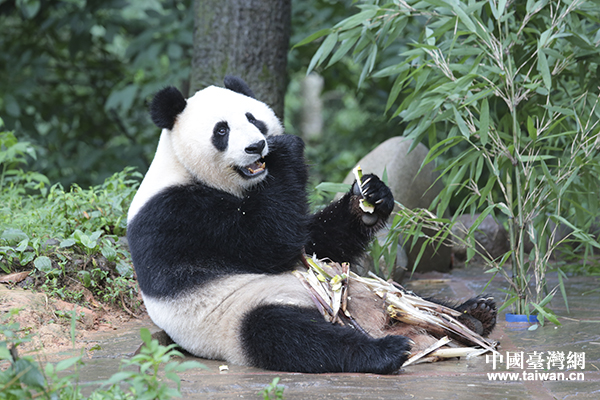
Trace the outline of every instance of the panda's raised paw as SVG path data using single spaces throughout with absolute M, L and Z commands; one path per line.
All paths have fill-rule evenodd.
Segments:
M 304 143 L 302 139 L 298 136 L 290 134 L 284 134 L 280 135 L 275 135 L 267 137 L 267 141 L 269 148 L 269 154 L 282 153 L 290 153 L 293 155 L 302 155 L 304 150 Z
M 354 195 L 362 197 L 365 201 L 374 206 L 375 212 L 380 216 L 386 218 L 392 212 L 394 205 L 394 200 L 392 192 L 387 185 L 380 180 L 380 178 L 373 174 L 367 174 L 362 177 L 362 184 L 360 188 L 356 181 L 351 189 Z

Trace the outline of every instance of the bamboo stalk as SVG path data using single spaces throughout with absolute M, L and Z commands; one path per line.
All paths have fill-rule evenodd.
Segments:
M 406 365 L 422 360 L 435 361 L 441 359 L 465 356 L 469 357 L 490 351 L 496 353 L 497 342 L 487 339 L 472 331 L 457 319 L 462 313 L 448 307 L 428 301 L 407 290 L 397 283 L 388 282 L 378 277 L 370 272 L 371 277 L 362 277 L 350 271 L 348 264 L 329 263 L 313 258 L 303 257 L 303 264 L 307 269 L 303 271 L 297 270 L 293 272 L 309 292 L 322 315 L 329 321 L 343 325 L 349 325 L 366 334 L 365 330 L 356 322 L 348 311 L 348 288 L 353 282 L 363 284 L 376 295 L 382 298 L 387 306 L 387 314 L 393 319 L 411 325 L 422 328 L 436 336 L 445 336 L 429 348 L 412 356 Z M 466 347 L 456 347 L 452 349 L 439 349 L 439 347 L 452 344 L 447 337 L 448 333 L 482 348 Z
M 436 342 L 427 348 L 411 356 L 403 365 L 404 367 L 409 365 L 432 352 L 449 343 L 450 339 L 446 336 L 443 337 Z

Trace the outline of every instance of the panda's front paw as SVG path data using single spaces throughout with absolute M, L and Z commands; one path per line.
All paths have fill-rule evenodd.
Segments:
M 308 176 L 308 172 L 304 158 L 304 142 L 299 136 L 288 134 L 270 136 L 267 138 L 268 150 L 268 154 L 264 157 L 265 163 L 271 177 L 288 185 L 297 183 L 305 185 Z
M 286 156 L 299 157 L 303 157 L 304 147 L 304 143 L 302 139 L 298 136 L 289 134 L 284 134 L 280 135 L 275 135 L 267 137 L 267 143 L 269 147 L 269 154 L 274 155 L 281 154 Z
M 356 181 L 353 186 L 352 191 L 355 196 L 362 197 L 368 203 L 374 206 L 374 212 L 381 218 L 388 218 L 394 207 L 394 200 L 393 195 L 388 186 L 383 183 L 375 174 L 367 174 L 362 177 L 362 184 L 360 188 Z

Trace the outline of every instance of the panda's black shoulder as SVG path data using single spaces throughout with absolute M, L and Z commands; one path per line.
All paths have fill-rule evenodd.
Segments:
M 195 219 L 198 212 L 207 211 L 215 211 L 215 205 L 219 204 L 221 208 L 225 207 L 234 197 L 229 194 L 209 187 L 200 183 L 189 183 L 191 184 L 178 185 L 169 187 L 162 190 L 153 196 L 142 206 L 132 222 L 135 227 L 135 220 L 145 220 L 145 224 L 154 224 L 160 221 L 170 221 L 174 224 L 180 219 Z

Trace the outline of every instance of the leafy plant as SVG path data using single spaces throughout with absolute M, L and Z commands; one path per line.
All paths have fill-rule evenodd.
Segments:
M 115 172 L 129 166 L 146 168 L 155 148 L 157 131 L 147 116 L 145 104 L 148 97 L 166 84 L 185 85 L 190 73 L 193 27 L 192 1 L 166 0 L 153 1 L 127 0 L 56 0 L 52 1 L 2 1 L 0 16 L 0 102 L 0 112 L 8 128 L 16 131 L 40 148 L 34 169 L 66 187 L 75 182 L 85 186 L 98 184 Z
M 22 167 L 28 163 L 28 157 L 35 160 L 37 157 L 36 149 L 28 141 L 19 141 L 16 137 L 13 132 L 5 131 L 0 131 L 0 190 L 7 188 L 20 188 L 19 193 L 24 194 L 26 189 L 42 190 L 50 184 L 47 178 L 42 174 L 31 171 L 23 171 Z M 5 124 L 0 117 L 0 129 Z
M 274 380 L 258 393 L 258 394 L 262 396 L 264 400 L 278 399 L 283 399 L 283 393 L 285 388 L 283 385 L 279 385 L 280 377 L 277 377 L 273 379 Z
M 1 322 L 0 332 L 4 338 L 0 343 L 0 399 L 19 400 L 40 398 L 51 399 L 94 399 L 103 400 L 114 399 L 149 400 L 170 399 L 174 397 L 181 397 L 179 373 L 194 368 L 207 368 L 197 361 L 177 362 L 172 359 L 183 355 L 173 347 L 177 345 L 164 346 L 159 345 L 157 340 L 153 339 L 148 329 L 142 328 L 139 332 L 144 343 L 139 353 L 130 359 L 122 361 L 121 370 L 106 380 L 88 383 L 86 386 L 96 387 L 89 397 L 82 394 L 79 378 L 79 367 L 84 365 L 81 355 L 63 360 L 57 363 L 38 364 L 31 356 L 18 356 L 18 345 L 31 340 L 28 336 L 20 337 L 18 324 Z M 74 347 L 75 325 L 75 312 L 71 316 L 71 334 Z M 171 388 L 160 375 L 176 384 L 178 388 Z M 12 310 L 9 317 L 19 311 Z M 74 367 L 74 372 L 68 371 Z
M 415 144 L 425 140 L 431 149 L 425 162 L 438 162 L 446 186 L 433 205 L 437 216 L 442 216 L 452 206 L 454 213 L 453 224 L 462 213 L 481 213 L 469 231 L 471 241 L 480 223 L 490 214 L 507 225 L 510 236 L 510 252 L 488 271 L 502 274 L 509 284 L 506 306 L 513 305 L 518 313 L 536 312 L 555 323 L 559 322 L 547 305 L 559 289 L 566 303 L 562 263 L 550 264 L 559 247 L 569 244 L 586 262 L 600 244 L 589 232 L 599 213 L 600 131 L 597 87 L 599 2 L 579 0 L 558 1 L 530 0 L 525 2 L 456 0 L 409 0 L 382 4 L 378 1 L 360 1 L 360 12 L 310 36 L 301 44 L 325 37 L 310 63 L 309 70 L 322 65 L 332 66 L 346 56 L 362 66 L 359 85 L 368 78 L 390 80 L 386 111 L 402 120 L 405 134 Z M 395 57 L 380 60 L 380 54 L 395 42 L 402 49 Z M 558 270 L 559 284 L 550 288 L 545 275 L 552 269 Z M 569 229 L 565 235 L 559 236 L 561 226 Z M 467 255 L 472 258 L 475 246 L 471 246 Z M 410 36 L 416 26 L 419 34 Z M 508 271 L 503 264 L 510 260 Z
M 119 305 L 130 313 L 136 311 L 141 305 L 128 251 L 118 238 L 125 235 L 127 208 L 137 189 L 140 175 L 129 168 L 112 176 L 102 184 L 85 190 L 74 184 L 68 191 L 59 184 L 50 186 L 47 179 L 39 174 L 28 172 L 21 175 L 15 172 L 25 167 L 35 154 L 35 150 L 26 142 L 19 142 L 11 132 L 0 132 L 2 143 L 0 150 L 0 170 L 5 172 L 4 186 L 0 192 L 0 266 L 5 273 L 31 270 L 28 285 L 65 300 L 85 303 L 84 287 L 101 301 Z M 19 179 L 29 175 L 36 179 Z M 36 185 L 29 185 L 35 181 Z
M 123 360 L 121 371 L 102 383 L 102 386 L 109 388 L 96 391 L 89 399 L 121 398 L 123 392 L 121 387 L 124 381 L 129 387 L 125 393 L 127 398 L 136 399 L 169 399 L 173 397 L 181 397 L 180 388 L 180 380 L 178 373 L 194 368 L 202 368 L 207 369 L 204 365 L 196 361 L 188 361 L 184 362 L 170 361 L 175 357 L 184 357 L 179 351 L 175 350 L 176 344 L 165 346 L 159 345 L 158 340 L 152 338 L 148 329 L 143 328 L 139 331 L 144 344 L 139 353 L 128 360 Z M 164 371 L 164 377 L 177 384 L 177 389 L 172 388 L 158 378 L 161 367 Z M 132 367 L 136 369 L 125 370 Z

